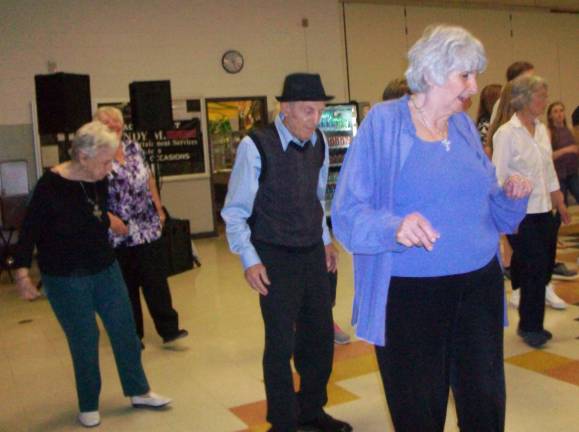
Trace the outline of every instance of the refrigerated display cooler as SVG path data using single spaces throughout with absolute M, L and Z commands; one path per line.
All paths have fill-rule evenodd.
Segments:
M 324 133 L 326 137 L 329 150 L 329 170 L 326 194 L 326 214 L 329 215 L 339 173 L 346 153 L 358 129 L 358 112 L 356 103 L 327 105 L 321 117 L 319 127 Z

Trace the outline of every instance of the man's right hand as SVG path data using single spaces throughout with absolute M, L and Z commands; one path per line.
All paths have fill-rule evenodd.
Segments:
M 260 263 L 247 268 L 244 274 L 246 280 L 252 289 L 265 296 L 269 293 L 267 287 L 271 284 L 267 274 L 266 267 Z

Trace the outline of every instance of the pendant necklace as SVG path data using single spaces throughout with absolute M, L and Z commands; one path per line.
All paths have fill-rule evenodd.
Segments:
M 79 181 L 79 183 L 82 189 L 87 201 L 93 208 L 92 214 L 100 221 L 103 213 L 98 204 L 98 196 L 96 188 L 96 185 L 94 185 L 95 199 L 95 200 L 91 199 L 88 195 L 86 191 L 82 182 L 83 181 Z
M 451 142 L 448 138 L 448 131 L 442 132 L 437 128 L 433 124 L 434 131 L 427 123 L 424 117 L 422 109 L 418 108 L 413 98 L 409 98 L 412 104 L 418 114 L 418 118 L 423 125 L 434 139 L 440 139 L 441 143 L 447 152 L 450 152 Z

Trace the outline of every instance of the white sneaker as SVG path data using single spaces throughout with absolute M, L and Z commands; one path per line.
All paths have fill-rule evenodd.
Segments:
M 92 411 L 88 412 L 80 412 L 78 416 L 78 419 L 82 426 L 86 427 L 87 428 L 95 427 L 99 425 L 101 421 L 99 412 L 97 411 Z
M 554 290 L 553 286 L 550 282 L 546 287 L 545 303 L 552 308 L 558 310 L 565 310 L 567 307 L 567 303 L 556 294 Z
M 134 396 L 130 397 L 131 403 L 133 407 L 138 408 L 160 408 L 165 406 L 171 403 L 172 399 L 156 394 L 152 392 L 147 393 L 147 394 L 139 396 Z
M 517 309 L 519 308 L 520 298 L 520 287 L 519 289 L 513 290 L 512 291 L 509 301 L 509 305 L 514 308 Z

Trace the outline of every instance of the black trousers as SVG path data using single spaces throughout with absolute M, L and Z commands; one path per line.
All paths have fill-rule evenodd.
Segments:
M 421 278 L 393 277 L 390 283 L 387 311 L 386 347 L 376 346 L 376 353 L 392 419 L 397 432 L 443 432 L 450 386 L 455 398 L 460 431 L 469 432 L 504 431 L 505 414 L 505 385 L 503 355 L 503 330 L 504 292 L 502 275 L 498 261 L 494 258 L 488 265 L 476 271 L 453 276 Z
M 521 289 L 521 295 L 519 307 L 519 313 L 520 319 L 519 326 L 521 330 L 534 332 L 543 330 L 543 326 L 545 306 L 545 287 L 550 282 L 556 251 L 556 238 L 557 226 L 556 221 L 551 212 L 537 214 L 527 214 L 519 226 L 518 234 L 506 236 L 513 250 L 513 254 L 511 262 L 511 274 Z
M 167 258 L 165 246 L 162 239 L 152 242 L 137 246 L 116 248 L 115 252 L 123 274 L 131 302 L 138 335 L 142 339 L 144 335 L 143 322 L 143 317 L 140 298 L 140 288 L 142 288 L 143 294 L 156 329 L 161 337 L 166 338 L 176 335 L 179 329 L 177 312 L 172 308 L 172 300 L 167 278 Z
M 337 288 L 338 274 L 337 270 L 334 272 L 328 272 L 329 281 L 330 289 L 330 298 L 332 306 L 332 307 L 336 305 L 335 304 L 337 296 Z
M 548 275 L 547 285 L 551 281 L 552 275 L 552 270 L 554 269 L 556 262 L 556 256 L 558 237 L 558 232 L 561 225 L 561 219 L 560 214 L 557 212 L 551 216 L 550 229 L 550 244 L 548 248 L 549 259 L 551 263 L 551 270 Z M 520 265 L 516 264 L 514 269 L 511 268 L 511 285 L 513 290 L 520 289 Z M 512 240 L 513 235 L 507 235 L 507 240 L 513 249 Z M 520 258 L 515 257 L 515 261 Z M 514 255 L 514 249 L 513 251 L 513 257 Z
M 314 247 L 305 249 L 292 249 L 274 246 L 254 241 L 253 243 L 267 271 L 271 283 L 267 296 L 260 296 L 260 305 L 265 328 L 265 346 L 263 358 L 264 377 L 267 402 L 267 419 L 277 431 L 295 431 L 298 422 L 306 422 L 318 417 L 327 401 L 326 387 L 332 370 L 333 350 L 333 322 L 328 273 L 325 262 L 325 248 L 321 242 Z M 300 376 L 300 390 L 295 394 L 290 361 L 293 355 L 296 370 Z

